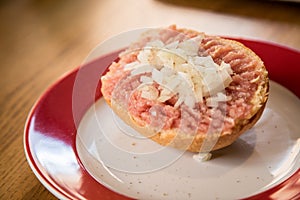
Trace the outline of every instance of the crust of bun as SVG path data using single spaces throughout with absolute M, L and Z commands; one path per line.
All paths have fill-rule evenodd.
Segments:
M 212 134 L 208 135 L 204 133 L 194 135 L 190 135 L 185 133 L 180 133 L 179 129 L 161 130 L 157 131 L 149 126 L 142 127 L 138 125 L 132 117 L 128 114 L 127 110 L 123 108 L 115 102 L 111 102 L 111 100 L 106 99 L 107 102 L 116 114 L 126 123 L 137 131 L 143 135 L 164 146 L 171 146 L 178 149 L 191 151 L 192 152 L 205 152 L 201 148 L 204 142 L 214 142 L 215 145 L 208 151 L 212 151 L 223 148 L 231 144 L 242 134 L 254 126 L 261 116 L 264 110 L 268 98 L 269 84 L 268 74 L 264 65 L 260 58 L 251 50 L 246 47 L 242 44 L 236 41 L 215 37 L 223 42 L 221 43 L 232 45 L 235 49 L 240 50 L 246 54 L 253 59 L 259 62 L 262 65 L 258 68 L 263 72 L 263 79 L 262 83 L 258 88 L 253 97 L 251 102 L 253 105 L 250 116 L 246 119 L 235 120 L 235 126 L 229 134 L 228 132 L 219 134 Z

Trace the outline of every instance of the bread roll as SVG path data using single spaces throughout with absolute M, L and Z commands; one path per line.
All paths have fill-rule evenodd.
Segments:
M 101 91 L 106 101 L 117 115 L 129 125 L 143 135 L 162 145 L 193 152 L 210 152 L 230 145 L 244 132 L 253 127 L 262 114 L 268 98 L 269 80 L 267 71 L 262 61 L 253 51 L 236 41 L 215 36 L 211 36 L 193 30 L 179 29 L 174 25 L 167 28 L 152 30 L 142 34 L 141 38 L 119 55 L 119 60 L 111 64 L 107 73 L 101 77 L 102 84 Z

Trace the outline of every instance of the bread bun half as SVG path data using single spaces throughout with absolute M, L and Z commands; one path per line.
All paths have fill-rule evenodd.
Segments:
M 187 29 L 178 29 L 175 25 L 147 33 L 120 54 L 118 62 L 112 63 L 107 73 L 101 77 L 102 83 L 101 91 L 106 101 L 112 109 L 123 121 L 143 135 L 164 146 L 169 146 L 179 149 L 194 152 L 210 152 L 230 145 L 243 133 L 253 127 L 262 115 L 268 98 L 269 84 L 268 73 L 261 59 L 251 50 L 239 42 L 215 36 L 210 36 L 203 33 Z

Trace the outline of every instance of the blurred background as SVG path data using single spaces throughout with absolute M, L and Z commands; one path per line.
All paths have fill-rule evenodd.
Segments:
M 0 156 L 1 160 L 0 164 L 1 184 L 0 199 L 56 199 L 44 188 L 31 171 L 26 161 L 23 150 L 23 129 L 27 115 L 36 100 L 48 86 L 65 73 L 79 66 L 94 47 L 103 41 L 121 32 L 143 27 L 158 27 L 176 24 L 180 27 L 190 28 L 205 32 L 210 34 L 248 38 L 274 42 L 300 50 L 300 4 L 294 1 L 238 0 L 216 0 L 212 1 L 202 0 L 95 0 L 88 1 L 71 0 L 0 0 L 0 7 L 0 90 Z

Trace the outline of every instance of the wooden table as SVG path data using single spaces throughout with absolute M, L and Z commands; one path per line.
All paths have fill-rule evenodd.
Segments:
M 178 26 L 192 28 L 214 34 L 229 36 L 239 36 L 275 42 L 295 48 L 300 50 L 300 5 L 295 3 L 283 3 L 259 0 L 255 1 L 225 0 L 214 1 L 196 0 L 185 1 L 175 0 L 129 0 L 125 1 L 119 0 L 86 1 L 72 0 L 61 1 L 45 0 L 29 0 L 25 1 L 0 1 L 0 72 L 1 76 L 0 81 L 0 145 L 0 182 L 0 199 L 57 199 L 47 191 L 37 179 L 31 170 L 26 160 L 23 148 L 23 131 L 26 118 L 35 101 L 45 90 L 49 86 L 63 74 L 73 69 L 82 63 L 85 58 L 96 45 L 114 35 L 124 31 L 142 27 L 156 27 L 165 26 L 176 23 Z

